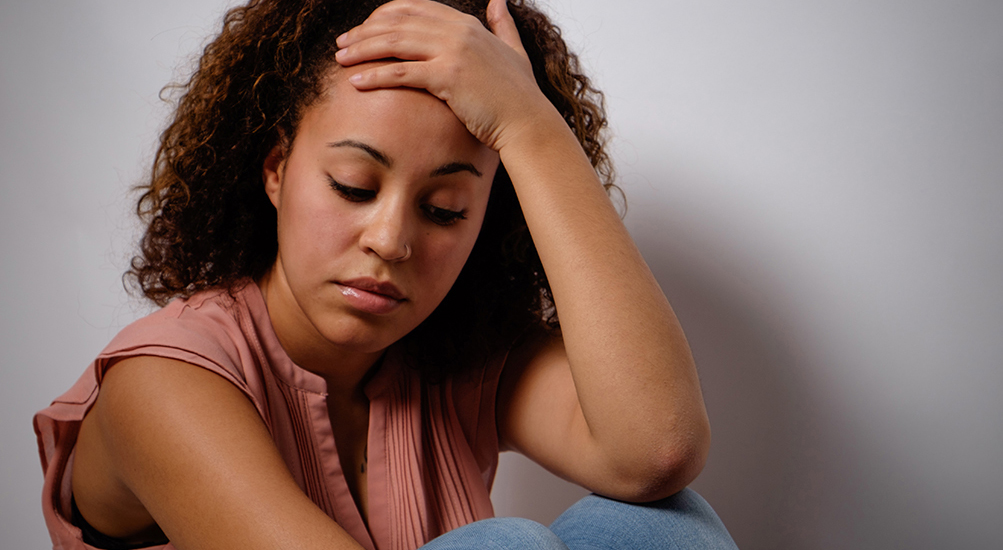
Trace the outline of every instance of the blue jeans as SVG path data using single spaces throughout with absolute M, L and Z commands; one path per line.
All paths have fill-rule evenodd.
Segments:
M 419 550 L 648 550 L 721 549 L 737 550 L 737 547 L 719 518 L 707 502 L 694 491 L 685 489 L 663 500 L 643 505 L 620 502 L 595 495 L 586 496 L 566 511 L 548 528 L 533 521 L 519 518 L 495 518 L 479 521 L 451 531 L 433 540 Z

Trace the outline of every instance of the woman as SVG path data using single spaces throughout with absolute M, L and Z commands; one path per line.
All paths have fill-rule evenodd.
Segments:
M 146 296 L 167 307 L 123 330 L 71 390 L 35 417 L 46 475 L 45 516 L 57 548 L 135 548 L 168 544 L 181 548 L 559 548 L 617 544 L 625 548 L 733 545 L 711 509 L 685 486 L 700 472 L 708 449 L 709 429 L 692 359 L 673 313 L 610 203 L 600 178 L 611 174 L 599 134 L 605 120 L 594 93 L 547 18 L 525 4 L 457 2 L 455 8 L 426 0 L 397 0 L 380 6 L 331 1 L 255 2 L 229 12 L 222 33 L 207 48 L 163 137 L 152 177 L 139 206 L 150 223 L 131 272 Z M 517 450 L 561 476 L 598 493 L 570 509 L 551 529 L 520 520 L 491 520 L 488 495 L 499 449 Z

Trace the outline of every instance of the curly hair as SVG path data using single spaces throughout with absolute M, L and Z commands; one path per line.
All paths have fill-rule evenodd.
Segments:
M 384 0 L 254 0 L 226 12 L 220 34 L 205 47 L 196 69 L 187 82 L 165 86 L 179 97 L 173 118 L 161 137 L 148 183 L 141 185 L 137 211 L 147 227 L 126 276 L 146 297 L 159 305 L 211 288 L 224 288 L 232 292 L 249 279 L 260 279 L 274 263 L 277 251 L 276 212 L 265 194 L 261 173 L 265 157 L 284 135 L 291 141 L 303 113 L 323 94 L 323 76 L 334 63 L 335 38 L 365 20 Z M 457 280 L 438 308 L 403 340 L 409 361 L 433 381 L 477 360 L 533 325 L 560 330 L 550 288 L 506 171 L 500 166 L 492 186 L 488 209 L 479 237 Z M 606 120 L 602 95 L 581 71 L 577 57 L 569 51 L 558 28 L 527 0 L 508 2 L 539 86 L 576 134 L 608 192 L 615 189 L 611 162 L 604 147 Z M 479 18 L 484 26 L 487 0 L 440 0 L 444 3 Z

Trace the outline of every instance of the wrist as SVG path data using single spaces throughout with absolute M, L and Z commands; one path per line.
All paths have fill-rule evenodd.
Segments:
M 577 143 L 577 139 L 556 107 L 540 92 L 539 100 L 530 105 L 523 104 L 519 106 L 519 117 L 500 132 L 496 142 L 496 149 L 504 162 L 507 157 L 515 156 L 521 151 L 540 151 L 540 148 L 553 144 L 554 140 L 569 137 Z

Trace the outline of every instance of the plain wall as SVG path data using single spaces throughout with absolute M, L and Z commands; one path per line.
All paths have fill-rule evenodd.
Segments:
M 548 4 L 608 98 L 615 158 L 629 205 L 626 222 L 682 321 L 696 356 L 714 432 L 712 455 L 695 487 L 714 505 L 742 549 L 981 548 L 1000 544 L 1003 503 L 1003 368 L 1003 3 L 987 1 L 722 1 L 611 2 L 555 0 Z M 149 309 L 123 292 L 120 280 L 136 238 L 131 187 L 145 174 L 167 109 L 156 95 L 217 26 L 224 4 L 190 0 L 169 2 L 6 0 L 0 8 L 0 348 L 0 474 L 0 547 L 41 549 L 49 545 L 39 508 L 41 477 L 30 416 L 69 386 L 118 329 Z M 582 493 L 513 455 L 504 455 L 494 494 L 497 512 L 547 520 Z

